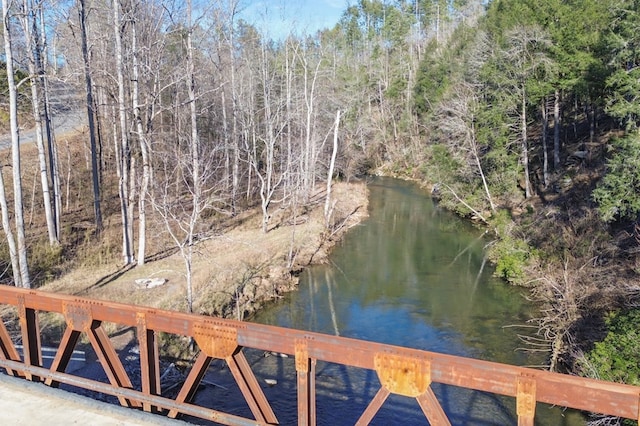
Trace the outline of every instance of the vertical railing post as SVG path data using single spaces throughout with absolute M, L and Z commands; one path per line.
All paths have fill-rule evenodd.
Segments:
M 517 378 L 517 391 L 516 398 L 518 422 L 518 426 L 534 426 L 535 411 L 536 405 L 536 382 L 534 377 L 521 376 Z
M 316 422 L 316 400 L 315 377 L 316 359 L 309 358 L 307 341 L 298 339 L 295 343 L 295 363 L 297 374 L 298 426 L 315 426 Z
M 147 328 L 146 315 L 143 313 L 137 313 L 136 316 L 140 358 L 141 371 L 142 391 L 148 395 L 161 395 L 159 363 L 159 356 L 158 345 L 155 331 Z M 143 405 L 144 411 L 150 412 L 156 409 L 149 404 L 145 403 Z
M 37 312 L 33 309 L 26 307 L 24 296 L 20 295 L 18 298 L 18 312 L 20 320 L 23 344 L 23 355 L 24 363 L 28 366 L 36 366 L 41 367 L 42 363 L 40 333 Z M 40 377 L 34 376 L 27 372 L 25 375 L 28 380 L 35 381 L 40 381 Z

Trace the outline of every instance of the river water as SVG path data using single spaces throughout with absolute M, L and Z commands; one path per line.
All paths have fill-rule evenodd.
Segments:
M 300 289 L 262 311 L 252 321 L 349 337 L 522 366 L 537 366 L 545 359 L 520 349 L 523 345 L 517 334 L 533 332 L 525 326 L 535 311 L 520 289 L 508 285 L 492 276 L 493 268 L 486 262 L 484 247 L 488 241 L 481 230 L 442 209 L 422 190 L 414 184 L 397 180 L 376 178 L 370 182 L 370 218 L 351 231 L 331 255 L 329 264 L 308 268 L 301 278 Z M 357 370 L 319 362 L 317 369 L 317 416 L 319 425 L 343 425 L 354 424 L 380 387 L 375 372 Z M 514 399 L 435 384 L 432 387 L 453 425 L 517 425 Z M 275 378 L 279 383 L 264 390 L 282 424 L 296 424 L 295 370 L 292 359 L 270 354 L 247 355 L 258 378 Z M 393 425 L 428 424 L 414 399 L 391 396 L 374 419 L 374 424 Z M 536 423 L 542 425 L 577 425 L 585 423 L 579 414 L 537 404 Z M 229 409 L 250 416 L 241 405 Z M 217 392 L 228 401 L 221 387 Z M 225 366 L 218 364 L 218 369 L 222 372 Z

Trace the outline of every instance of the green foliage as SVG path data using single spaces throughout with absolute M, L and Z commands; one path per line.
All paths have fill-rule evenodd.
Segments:
M 634 219 L 640 211 L 640 135 L 632 134 L 613 140 L 611 146 L 612 154 L 607 163 L 607 173 L 592 194 L 594 200 L 598 203 L 600 212 L 604 221 L 610 222 L 616 219 Z
M 449 86 L 451 72 L 449 64 L 444 61 L 435 63 L 425 60 L 420 65 L 415 91 L 415 109 L 418 114 L 423 114 L 432 110 L 434 105 L 441 100 L 443 95 Z
M 628 131 L 634 131 L 640 128 L 640 69 L 636 68 L 629 71 L 623 70 L 619 70 L 612 74 L 607 80 L 607 85 L 610 90 L 610 96 L 608 100 L 607 112 L 613 116 L 622 120 Z
M 602 342 L 596 342 L 594 348 L 584 356 L 591 371 L 590 375 L 594 375 L 599 379 L 639 386 L 640 382 L 640 338 L 640 309 L 627 312 L 618 312 L 610 313 L 605 319 L 608 333 Z
M 538 255 L 535 249 L 530 246 L 525 240 L 514 235 L 514 223 L 508 210 L 501 210 L 491 217 L 491 224 L 500 238 L 493 244 L 489 247 L 488 254 L 489 258 L 495 263 L 496 267 L 495 275 L 513 284 L 524 284 L 526 268 L 530 263 L 532 259 Z
M 451 176 L 455 174 L 460 167 L 460 163 L 456 161 L 446 148 L 444 145 L 432 145 L 427 148 L 428 155 L 431 160 L 424 164 L 426 174 L 430 176 L 436 182 L 448 181 Z
M 491 247 L 490 256 L 496 263 L 496 268 L 495 275 L 513 284 L 523 284 L 526 268 L 529 263 L 534 251 L 524 240 L 519 239 L 508 236 L 504 236 Z
M 474 29 L 461 25 L 456 30 L 452 38 L 453 42 L 443 52 L 433 40 L 426 49 L 425 58 L 421 61 L 417 73 L 416 83 L 414 89 L 414 111 L 420 116 L 432 111 L 438 103 L 442 101 L 449 88 L 467 72 L 473 68 L 468 63 L 468 54 L 472 47 L 472 42 L 477 34 Z

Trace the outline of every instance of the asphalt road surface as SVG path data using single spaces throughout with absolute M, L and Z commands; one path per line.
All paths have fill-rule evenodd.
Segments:
M 56 137 L 58 141 L 65 135 L 74 134 L 82 131 L 87 125 L 86 110 L 77 108 L 61 112 L 54 115 L 52 119 Z M 34 143 L 36 138 L 35 128 L 31 129 L 21 129 L 19 133 L 21 144 Z M 11 146 L 11 134 L 0 135 L 0 150 L 10 148 Z

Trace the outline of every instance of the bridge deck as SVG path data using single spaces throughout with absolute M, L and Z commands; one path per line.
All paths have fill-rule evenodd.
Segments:
M 14 378 L 0 373 L 0 425 L 26 425 L 31 426 L 48 425 L 61 425 L 124 426 L 146 426 L 159 425 L 174 426 L 187 425 L 184 422 L 121 407 L 97 401 L 58 389 L 48 387 L 42 384 Z

